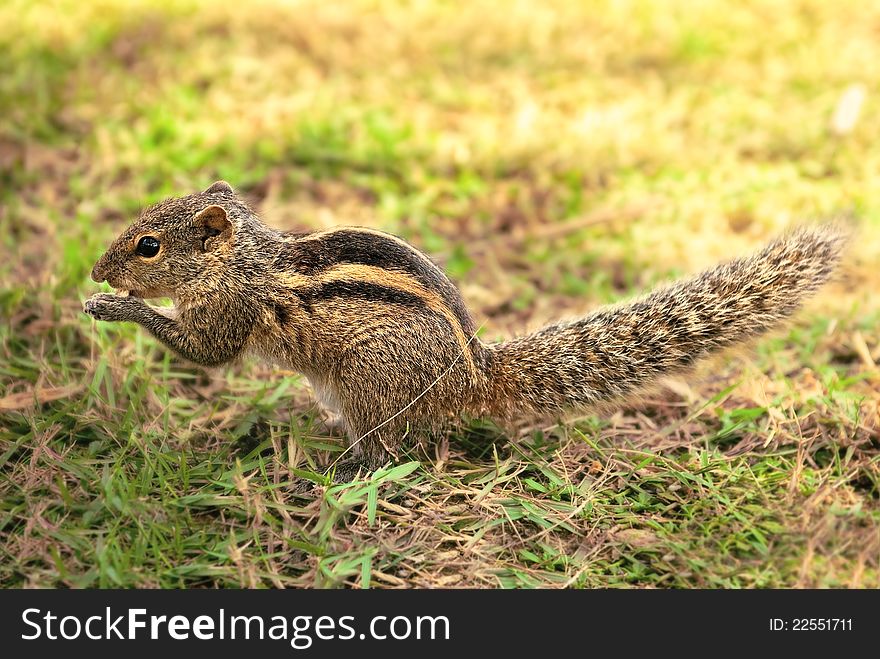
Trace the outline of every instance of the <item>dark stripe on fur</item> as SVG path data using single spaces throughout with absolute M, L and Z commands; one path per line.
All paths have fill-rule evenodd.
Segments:
M 409 274 L 425 288 L 439 294 L 458 320 L 464 333 L 469 337 L 474 331 L 474 324 L 456 288 L 438 267 L 426 260 L 413 248 L 399 243 L 392 238 L 355 230 L 340 230 L 318 239 L 287 243 L 284 252 L 279 256 L 294 270 L 305 275 L 314 276 L 339 264 L 357 264 L 382 268 Z
M 295 291 L 295 295 L 301 299 L 306 309 L 310 310 L 316 301 L 338 298 L 353 298 L 369 302 L 376 302 L 398 305 L 414 309 L 429 310 L 424 300 L 419 296 L 395 288 L 364 282 L 335 281 L 326 283 L 314 288 Z
M 274 304 L 274 312 L 277 324 L 282 326 L 286 325 L 288 320 L 289 320 L 290 314 L 289 310 L 284 306 L 280 304 Z

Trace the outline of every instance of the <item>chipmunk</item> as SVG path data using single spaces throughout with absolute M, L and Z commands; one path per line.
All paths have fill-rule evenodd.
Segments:
M 430 258 L 398 237 L 367 228 L 345 226 L 308 233 L 286 233 L 266 226 L 226 182 L 218 181 L 202 192 L 168 200 L 151 207 L 113 242 L 91 271 L 93 281 L 106 282 L 123 294 L 97 293 L 84 303 L 84 312 L 99 320 L 137 322 L 184 359 L 213 368 L 249 353 L 306 375 L 320 403 L 343 421 L 349 437 L 348 456 L 336 466 L 336 479 L 350 480 L 362 469 L 372 471 L 399 457 L 401 449 L 461 414 L 507 420 L 523 416 L 542 417 L 592 409 L 601 404 L 624 401 L 663 377 L 690 368 L 700 358 L 763 333 L 789 316 L 832 275 L 847 239 L 835 225 L 796 229 L 750 257 L 736 259 L 627 303 L 602 308 L 578 320 L 550 324 L 537 332 L 495 344 L 483 343 L 457 288 Z M 173 298 L 173 309 L 153 308 L 143 299 Z

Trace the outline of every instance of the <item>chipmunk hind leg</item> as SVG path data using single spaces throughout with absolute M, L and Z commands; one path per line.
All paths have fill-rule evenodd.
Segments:
M 401 448 L 407 440 L 408 431 L 404 424 L 396 424 L 392 423 L 375 429 L 375 426 L 361 425 L 350 427 L 345 453 L 331 471 L 336 482 L 347 482 L 352 480 L 359 475 L 363 477 L 399 459 Z

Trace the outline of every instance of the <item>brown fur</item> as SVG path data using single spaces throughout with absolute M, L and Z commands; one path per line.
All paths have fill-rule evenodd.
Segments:
M 307 375 L 321 403 L 341 418 L 348 432 L 352 451 L 338 476 L 349 479 L 361 467 L 372 470 L 395 458 L 413 438 L 432 435 L 441 425 L 465 413 L 505 419 L 562 414 L 628 398 L 655 383 L 658 378 L 687 369 L 700 358 L 773 328 L 831 276 L 846 240 L 835 227 L 800 229 L 774 242 L 755 255 L 730 262 L 629 303 L 602 309 L 580 320 L 550 325 L 533 334 L 490 346 L 475 338 L 475 326 L 454 284 L 424 255 L 397 237 L 351 226 L 297 236 L 266 227 L 223 181 L 202 192 L 163 202 L 149 209 L 115 241 L 95 265 L 91 277 L 131 293 L 127 296 L 99 294 L 87 300 L 84 311 L 101 320 L 137 322 L 185 359 L 215 367 L 248 352 Z M 143 236 L 159 239 L 159 253 L 149 258 L 134 253 Z M 152 308 L 143 297 L 171 297 L 176 302 L 173 313 Z

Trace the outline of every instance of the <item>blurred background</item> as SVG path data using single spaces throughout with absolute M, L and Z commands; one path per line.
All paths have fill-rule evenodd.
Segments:
M 865 93 L 878 88 L 880 9 L 871 3 L 770 0 L 747 2 L 507 2 L 467 2 L 259 2 L 246 4 L 185 2 L 4 2 L 0 14 L 2 71 L 0 119 L 4 241 L 16 257 L 11 282 L 38 285 L 49 273 L 71 293 L 81 289 L 85 272 L 110 238 L 144 206 L 167 196 L 190 193 L 221 177 L 249 196 L 275 226 L 320 227 L 341 223 L 369 224 L 403 235 L 441 259 L 485 318 L 528 308 L 540 315 L 558 310 L 557 294 L 582 302 L 600 301 L 744 250 L 794 222 L 839 213 L 855 213 L 865 224 L 866 257 L 877 257 L 878 206 L 873 194 L 880 184 L 877 102 Z
M 858 0 L 726 0 L 452 1 L 428 0 L 200 2 L 3 0 L 0 4 L 0 428 L 4 483 L 5 584 L 144 585 L 339 583 L 363 582 L 361 563 L 323 562 L 330 536 L 309 539 L 302 568 L 243 568 L 228 544 L 229 524 L 198 516 L 176 521 L 216 539 L 229 571 L 198 571 L 199 542 L 179 549 L 192 578 L 155 566 L 132 548 L 169 547 L 149 537 L 173 507 L 155 488 L 191 495 L 188 483 L 168 484 L 186 458 L 204 470 L 201 485 L 227 480 L 226 504 L 239 511 L 242 530 L 291 535 L 288 521 L 253 531 L 253 510 L 224 438 L 246 436 L 284 395 L 307 408 L 309 399 L 294 376 L 247 364 L 217 375 L 178 362 L 133 327 L 95 324 L 80 313 L 82 300 L 97 290 L 87 274 L 110 240 L 150 202 L 203 189 L 216 179 L 227 179 L 275 227 L 306 229 L 358 223 L 397 233 L 435 257 L 459 285 L 489 340 L 638 292 L 662 281 L 751 250 L 794 223 L 841 215 L 855 217 L 860 234 L 842 280 L 809 307 L 791 333 L 761 347 L 750 367 L 753 384 L 728 406 L 764 410 L 738 422 L 734 438 L 767 447 L 776 404 L 783 399 L 826 418 L 847 438 L 876 437 L 880 232 L 880 4 Z M 804 535 L 790 544 L 791 559 L 764 581 L 718 565 L 716 583 L 658 568 L 660 582 L 690 585 L 860 584 L 876 577 L 876 554 L 869 553 L 868 569 L 854 557 L 877 540 L 877 451 L 862 456 L 857 475 L 839 474 L 847 488 L 867 478 L 858 506 L 872 510 L 859 536 L 829 550 L 832 559 L 800 571 Z M 578 566 L 539 568 L 515 548 L 505 577 L 478 561 L 448 574 L 470 574 L 476 585 L 612 584 Z M 680 383 L 675 391 L 688 403 L 714 396 L 745 367 L 739 362 L 697 392 Z M 599 433 L 627 427 L 650 444 L 658 423 L 634 415 L 590 427 Z M 117 530 L 118 515 L 136 516 L 136 500 L 153 512 L 156 528 Z M 773 511 L 776 527 L 803 534 L 819 521 L 785 519 L 782 508 Z M 717 432 L 729 419 L 722 410 L 693 433 Z M 154 455 L 165 455 L 170 466 L 137 478 Z M 574 540 L 563 532 L 556 544 L 566 557 Z M 273 425 L 265 448 L 291 429 Z

